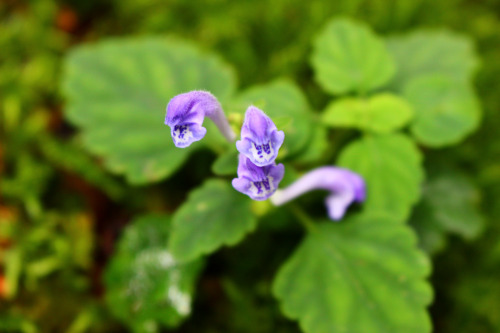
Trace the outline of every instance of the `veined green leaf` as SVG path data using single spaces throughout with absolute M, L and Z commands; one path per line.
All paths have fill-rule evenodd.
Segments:
M 454 79 L 447 76 L 439 75 L 433 75 L 429 76 L 421 76 L 409 82 L 404 90 L 404 94 L 415 110 L 415 120 L 411 127 L 412 133 L 418 141 L 428 146 L 435 147 L 440 147 L 457 143 L 477 128 L 481 115 L 481 111 L 478 100 L 472 88 L 462 82 L 458 82 Z
M 173 227 L 170 239 L 170 248 L 175 257 L 182 261 L 188 261 L 212 252 L 224 245 L 233 245 L 241 241 L 245 234 L 253 230 L 257 222 L 251 211 L 251 200 L 245 196 L 233 189 L 229 181 L 217 180 L 209 180 L 200 188 L 193 191 L 186 202 L 178 209 L 173 218 Z
M 293 319 L 297 319 L 305 333 L 386 333 L 391 332 L 422 333 L 431 332 L 431 323 L 425 307 L 432 301 L 432 289 L 425 279 L 429 275 L 430 269 L 429 259 L 416 247 L 416 238 L 410 227 L 390 218 L 369 216 L 365 214 L 343 221 L 338 224 L 327 222 L 319 225 L 307 235 L 298 248 L 281 268 L 273 284 L 273 292 L 280 301 L 284 314 Z
M 479 200 L 479 193 L 472 183 L 462 175 L 453 170 L 445 169 L 432 175 L 424 186 L 422 200 L 415 208 L 414 214 L 412 216 L 411 222 L 417 231 L 422 247 L 427 251 L 431 253 L 437 252 L 443 248 L 446 242 L 446 233 L 448 232 L 457 234 L 468 240 L 472 239 L 478 236 L 482 229 L 484 223 L 483 218 L 479 212 L 478 208 Z
M 472 40 L 459 34 L 444 30 L 425 30 L 421 31 L 416 31 L 406 35 L 387 37 L 387 46 L 395 61 L 397 66 L 397 71 L 390 83 L 391 87 L 401 91 L 408 82 L 418 77 L 433 74 L 441 74 L 457 80 L 466 81 L 470 79 L 479 66 L 478 56 L 476 54 Z
M 393 75 L 395 71 L 394 63 L 382 40 L 366 25 L 349 19 L 334 19 L 328 23 L 324 30 L 317 37 L 314 42 L 311 62 L 315 72 L 316 81 L 327 91 L 336 94 L 342 94 L 353 91 L 364 93 L 385 84 Z
M 212 55 L 204 54 L 190 44 L 180 41 L 157 39 L 140 39 L 134 38 L 108 41 L 76 48 L 67 58 L 65 75 L 63 81 L 63 89 L 68 101 L 66 111 L 67 118 L 83 130 L 83 141 L 86 148 L 104 158 L 105 164 L 111 171 L 125 175 L 131 183 L 141 184 L 160 180 L 167 177 L 180 167 L 194 147 L 181 149 L 175 147 L 170 136 L 170 129 L 164 125 L 165 108 L 169 100 L 177 94 L 191 90 L 209 90 L 222 101 L 226 100 L 234 93 L 235 81 L 232 69 Z
M 382 133 L 388 133 L 398 129 L 406 125 L 413 116 L 413 111 L 409 104 L 403 99 L 395 95 L 385 93 L 376 95 L 367 99 L 351 98 L 349 97 L 334 101 L 327 107 L 322 117 L 323 122 L 328 125 L 335 127 L 352 127 L 367 131 Z
M 420 186 L 424 179 L 424 173 L 421 163 L 421 155 L 414 142 L 404 135 L 400 134 L 390 134 L 386 135 L 376 135 L 366 136 L 348 145 L 341 153 L 338 164 L 359 173 L 366 180 L 367 198 L 362 207 L 364 212 L 383 212 L 401 221 L 405 220 L 409 215 L 411 208 L 418 200 L 420 196 Z

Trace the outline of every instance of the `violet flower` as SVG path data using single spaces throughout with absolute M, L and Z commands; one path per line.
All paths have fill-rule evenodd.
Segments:
M 284 140 L 284 131 L 278 131 L 277 128 L 271 119 L 262 111 L 254 106 L 250 106 L 247 110 L 241 132 L 241 139 L 235 143 L 238 151 L 246 156 L 257 166 L 263 166 L 271 164 L 275 161 L 278 151 Z
M 333 220 L 340 220 L 344 215 L 349 205 L 354 202 L 364 202 L 366 194 L 365 183 L 361 176 L 349 170 L 336 167 L 321 167 L 307 173 L 295 182 L 283 190 L 278 190 L 271 198 L 271 202 L 278 206 L 283 204 L 309 191 L 317 189 L 327 190 L 331 192 L 326 198 L 325 203 L 327 207 L 329 217 Z
M 277 164 L 273 163 L 269 165 L 261 167 L 255 165 L 245 155 L 241 154 L 239 156 L 239 163 L 237 173 L 239 178 L 233 178 L 232 183 L 233 187 L 238 191 L 247 195 L 254 200 L 265 200 L 268 198 L 277 190 L 278 186 L 284 175 L 284 168 L 283 164 Z
M 234 141 L 236 137 L 230 126 L 218 101 L 212 94 L 206 91 L 192 91 L 175 96 L 168 102 L 165 120 L 165 124 L 171 127 L 171 135 L 175 145 L 180 148 L 188 147 L 192 142 L 201 140 L 206 135 L 206 128 L 202 127 L 203 122 L 205 117 L 209 117 L 216 125 L 228 141 Z

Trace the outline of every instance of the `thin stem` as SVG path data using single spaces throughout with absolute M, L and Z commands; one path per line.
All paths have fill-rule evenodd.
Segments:
M 313 221 L 304 211 L 301 207 L 295 204 L 291 204 L 290 207 L 291 209 L 305 229 L 310 232 L 315 231 L 316 231 L 316 227 Z

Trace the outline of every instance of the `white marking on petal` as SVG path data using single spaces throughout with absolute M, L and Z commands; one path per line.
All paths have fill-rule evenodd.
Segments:
M 252 142 L 249 150 L 251 153 L 255 162 L 257 162 L 257 164 L 267 163 L 271 161 L 273 159 L 274 155 L 274 150 L 272 145 L 271 142 L 262 145 L 258 145 Z
M 183 125 L 177 125 L 174 127 L 173 136 L 176 143 L 189 143 L 193 141 L 194 137 L 189 125 L 185 124 Z
M 263 184 L 265 183 L 263 181 L 259 182 L 255 182 L 251 181 L 251 185 L 249 190 L 252 195 L 257 198 L 262 198 L 266 197 L 275 190 L 273 182 L 273 177 L 269 176 L 268 175 L 267 180 L 268 184 Z M 266 185 L 270 188 L 268 190 L 266 187 Z

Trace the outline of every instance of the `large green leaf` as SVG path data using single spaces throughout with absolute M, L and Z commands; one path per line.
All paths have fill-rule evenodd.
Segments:
M 189 314 L 195 281 L 202 266 L 202 261 L 196 261 L 181 265 L 168 250 L 168 239 L 170 232 L 170 217 L 162 215 L 151 215 L 136 219 L 126 228 L 115 253 L 106 271 L 105 278 L 107 302 L 112 312 L 136 332 L 156 332 L 160 323 L 167 326 L 176 326 Z
M 341 94 L 353 91 L 363 93 L 376 88 L 384 84 L 393 76 L 395 69 L 394 63 L 382 40 L 377 37 L 369 27 L 361 23 L 346 19 L 335 19 L 330 22 L 314 41 L 313 52 L 311 59 L 317 81 L 326 91 L 336 94 Z
M 424 178 L 424 173 L 421 163 L 422 157 L 412 140 L 401 134 L 390 134 L 386 135 L 368 135 L 348 145 L 341 153 L 338 164 L 359 173 L 365 179 L 367 188 L 367 198 L 362 209 L 367 212 L 384 212 L 402 221 L 408 217 L 412 206 L 420 198 L 420 186 Z
M 285 139 L 283 145 L 280 149 L 280 158 L 290 154 L 295 154 L 305 147 L 312 136 L 312 131 L 314 126 L 311 108 L 301 90 L 292 82 L 285 80 L 279 80 L 266 84 L 252 87 L 238 95 L 233 106 L 235 112 L 239 112 L 243 114 L 248 106 L 253 104 L 264 111 L 270 118 L 279 120 L 285 118 L 288 120 L 286 126 Z M 282 127 L 277 130 L 284 130 Z
M 445 169 L 433 174 L 424 186 L 422 200 L 416 207 L 413 215 L 411 221 L 418 233 L 423 248 L 429 252 L 435 252 L 442 249 L 445 245 L 446 241 L 446 233 L 449 232 L 457 234 L 468 240 L 475 238 L 481 231 L 484 223 L 483 218 L 479 212 L 478 208 L 479 200 L 479 193 L 472 183 L 462 175 L 453 170 Z
M 413 115 L 413 111 L 410 106 L 404 99 L 392 94 L 378 94 L 366 99 L 355 98 L 349 97 L 340 99 L 333 102 L 327 107 L 323 115 L 322 119 L 325 124 L 336 127 L 352 127 L 367 131 L 382 133 L 387 133 L 400 128 L 407 124 Z
M 472 132 L 477 128 L 481 116 L 481 112 L 478 100 L 474 92 L 468 85 L 447 76 L 439 75 L 431 75 L 429 76 L 422 76 L 409 82 L 404 90 L 404 94 L 412 105 L 415 110 L 415 120 L 411 127 L 412 133 L 418 141 L 428 146 L 435 147 L 439 147 L 449 145 L 456 143 Z
M 410 227 L 388 218 L 360 215 L 339 224 L 328 222 L 318 225 L 306 237 L 295 252 L 281 268 L 274 282 L 273 289 L 275 295 L 280 300 L 283 312 L 289 317 L 298 320 L 303 330 L 308 333 L 384 333 L 393 332 L 420 333 L 431 332 L 431 323 L 425 307 L 432 301 L 432 291 L 425 279 L 430 271 L 430 264 L 425 255 L 417 249 L 415 236 Z
M 192 192 L 187 200 L 173 216 L 173 228 L 170 239 L 170 249 L 176 258 L 183 261 L 188 261 L 214 251 L 224 245 L 233 245 L 241 241 L 245 234 L 255 229 L 256 225 L 256 220 L 251 211 L 251 200 L 245 196 L 233 189 L 229 181 L 219 180 L 209 180 L 200 188 Z
M 455 79 L 465 81 L 469 79 L 478 67 L 478 58 L 475 52 L 472 40 L 464 36 L 445 30 L 426 30 L 413 32 L 407 35 L 395 36 L 387 38 L 387 45 L 389 50 L 397 64 L 397 72 L 390 84 L 397 90 L 402 90 L 406 83 L 419 76 L 433 74 L 442 74 Z
M 67 118 L 82 129 L 85 146 L 91 151 L 103 157 L 106 165 L 110 170 L 125 175 L 130 182 L 139 184 L 157 181 L 169 176 L 184 162 L 190 152 L 201 144 L 194 144 L 191 148 L 179 149 L 174 147 L 170 134 L 170 129 L 163 124 L 166 104 L 174 95 L 191 90 L 201 89 L 210 91 L 222 101 L 227 100 L 233 93 L 235 86 L 234 76 L 230 68 L 216 57 L 202 53 L 190 44 L 172 40 L 135 38 L 108 41 L 77 48 L 70 53 L 66 61 L 66 70 L 63 82 L 63 89 L 68 101 L 66 111 Z

